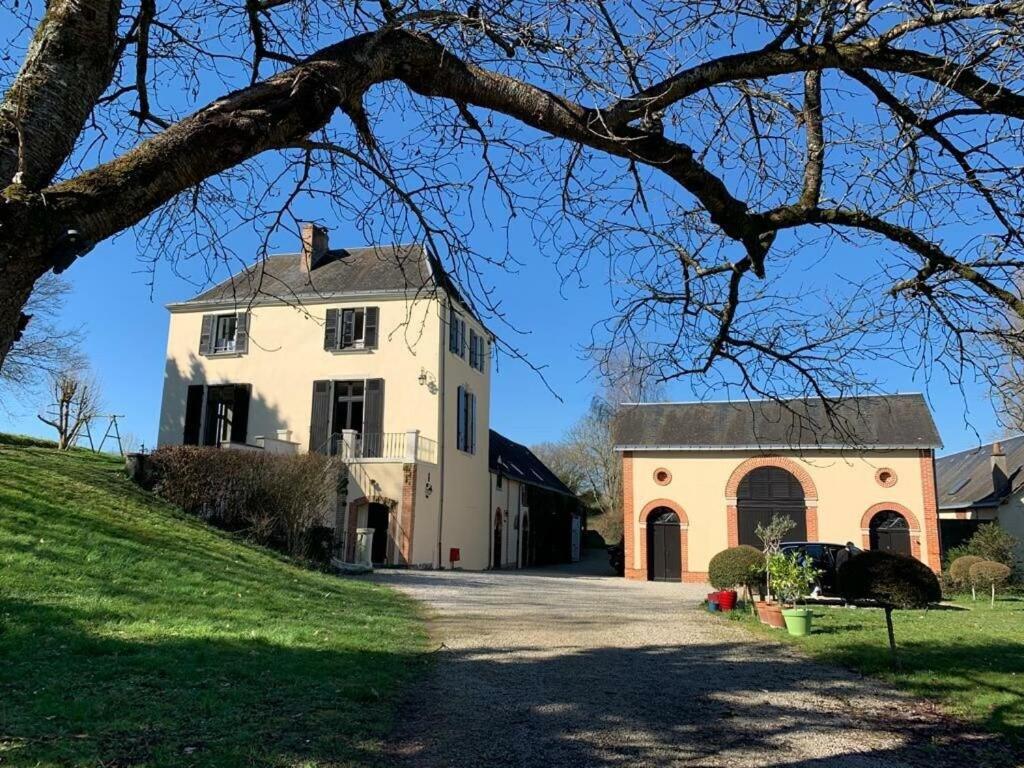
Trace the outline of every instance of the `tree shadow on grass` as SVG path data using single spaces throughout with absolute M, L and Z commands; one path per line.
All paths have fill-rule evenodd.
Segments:
M 105 635 L 92 632 L 86 626 L 102 616 L 7 599 L 0 602 L 0 655 L 6 660 L 0 671 L 0 750 L 5 764 L 89 766 L 100 765 L 377 765 L 379 740 L 389 731 L 396 690 L 412 675 L 422 673 L 427 663 L 423 656 L 339 645 L 334 649 L 277 645 L 264 639 L 206 638 L 161 636 L 128 640 L 117 636 L 116 624 Z
M 938 713 L 934 707 L 849 676 L 847 672 L 802 661 L 763 642 L 662 646 L 575 648 L 474 648 L 444 651 L 424 688 L 415 691 L 401 711 L 390 751 L 396 764 L 418 768 L 458 768 L 474 766 L 705 766 L 758 765 L 843 768 L 874 766 L 985 767 L 1019 766 L 1024 755 L 1009 739 L 973 730 Z

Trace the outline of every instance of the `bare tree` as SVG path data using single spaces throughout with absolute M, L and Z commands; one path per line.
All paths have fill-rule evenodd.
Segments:
M 39 420 L 55 429 L 58 435 L 58 450 L 64 450 L 73 447 L 82 431 L 91 420 L 98 416 L 102 407 L 100 391 L 95 379 L 80 367 L 75 367 L 50 374 L 51 401 L 46 413 L 38 415 Z
M 144 251 L 175 263 L 202 253 L 202 277 L 237 259 L 224 235 L 240 227 L 257 227 L 267 242 L 280 227 L 294 227 L 303 198 L 320 194 L 370 239 L 420 240 L 444 263 L 479 310 L 502 317 L 481 265 L 514 266 L 514 254 L 474 253 L 467 237 L 475 221 L 526 216 L 541 250 L 571 279 L 596 257 L 606 257 L 615 308 L 596 341 L 606 349 L 626 349 L 657 379 L 691 378 L 693 388 L 732 386 L 771 396 L 810 393 L 829 399 L 875 385 L 864 364 L 880 356 L 964 378 L 968 367 L 990 376 L 1008 333 L 1006 315 L 1024 317 L 1024 299 L 1014 282 L 1024 266 L 1021 220 L 1024 95 L 1024 5 L 1018 0 L 953 4 L 853 1 L 550 2 L 325 2 L 321 0 L 240 0 L 236 3 L 82 0 L 30 3 L 1 0 L 7 51 L 26 51 L 22 60 L 0 65 L 0 361 L 29 321 L 23 310 L 35 282 L 48 271 L 62 272 L 99 242 L 134 226 Z M 259 290 L 279 291 L 268 275 Z
M 66 329 L 59 326 L 57 319 L 65 298 L 70 288 L 66 281 L 48 272 L 37 283 L 24 309 L 31 321 L 20 337 L 11 347 L 0 369 L 0 393 L 5 392 L 16 397 L 25 397 L 43 382 L 49 375 L 72 368 L 80 356 L 78 351 L 81 343 L 81 333 L 76 329 Z
M 614 425 L 617 415 L 634 403 L 654 401 L 660 397 L 663 387 L 655 381 L 645 378 L 643 367 L 632 362 L 623 354 L 610 354 L 602 358 L 599 368 L 604 383 L 601 390 L 592 400 L 586 413 L 572 426 L 563 440 L 540 447 L 534 450 L 564 482 L 598 512 L 600 519 L 592 521 L 606 539 L 618 540 L 622 532 L 622 458 L 615 449 Z

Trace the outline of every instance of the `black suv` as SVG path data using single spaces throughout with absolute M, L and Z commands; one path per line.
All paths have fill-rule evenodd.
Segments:
M 851 543 L 844 545 L 840 544 L 817 542 L 783 542 L 780 547 L 780 551 L 785 554 L 796 553 L 805 559 L 809 559 L 819 573 L 817 585 L 822 596 L 837 596 L 836 583 L 836 576 L 839 565 L 850 557 L 862 551 Z

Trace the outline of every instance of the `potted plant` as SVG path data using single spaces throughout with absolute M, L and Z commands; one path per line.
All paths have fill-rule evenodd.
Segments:
M 767 570 L 772 583 L 782 602 L 781 614 L 788 632 L 795 636 L 802 636 L 810 633 L 812 612 L 807 608 L 797 608 L 796 601 L 805 594 L 816 580 L 817 574 L 813 564 L 796 555 L 789 556 L 778 552 L 768 558 Z
M 721 610 L 726 611 L 734 610 L 738 595 L 735 587 L 744 587 L 748 601 L 751 593 L 751 585 L 757 582 L 764 571 L 764 554 L 755 548 L 745 544 L 718 552 L 709 562 L 709 582 L 718 590 L 715 594 Z
M 763 553 L 766 565 L 771 557 L 778 554 L 784 537 L 795 525 L 794 521 L 790 518 L 774 514 L 768 524 L 758 524 L 754 532 L 763 544 Z M 781 612 L 781 607 L 772 600 L 772 577 L 765 567 L 765 593 L 756 605 L 759 618 L 763 623 L 776 628 L 785 628 L 785 622 Z

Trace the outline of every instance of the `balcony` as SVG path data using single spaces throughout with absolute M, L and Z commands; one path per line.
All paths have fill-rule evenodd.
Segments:
M 359 433 L 352 429 L 332 434 L 330 449 L 331 455 L 337 456 L 349 462 L 370 462 L 437 463 L 437 442 L 422 436 L 416 430 L 404 432 L 378 433 Z

